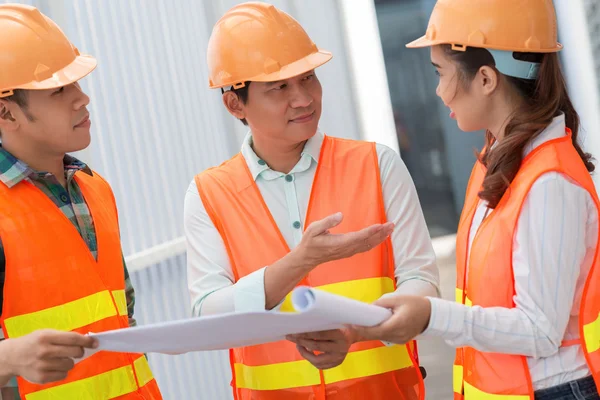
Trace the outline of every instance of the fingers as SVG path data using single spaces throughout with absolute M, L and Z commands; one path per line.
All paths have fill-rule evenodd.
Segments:
M 333 234 L 329 233 L 330 229 L 340 224 L 342 220 L 342 213 L 336 213 L 322 220 L 315 222 L 308 227 L 303 238 L 303 242 L 309 254 L 312 254 L 315 259 L 315 265 L 334 260 L 349 257 L 362 252 L 368 251 L 377 246 L 389 237 L 394 228 L 394 223 L 375 224 L 358 231 L 341 234 Z
M 384 308 L 393 309 L 400 306 L 402 303 L 402 299 L 400 296 L 396 295 L 391 295 L 393 296 L 385 296 L 380 298 L 372 304 Z
M 388 222 L 384 224 L 375 224 L 362 229 L 353 233 L 349 233 L 349 235 L 356 234 L 356 239 L 369 240 L 382 240 L 386 238 L 392 233 L 394 228 L 394 223 Z
M 49 345 L 47 349 L 45 355 L 44 353 L 45 358 L 79 358 L 83 357 L 84 353 L 84 348 L 79 346 L 71 346 L 53 345 Z
M 347 353 L 351 344 L 349 340 L 341 330 L 328 330 L 330 331 L 313 332 L 294 335 L 289 335 L 287 339 L 305 348 L 310 351 L 316 351 L 330 353 Z
M 48 359 L 40 362 L 35 368 L 31 369 L 25 374 L 21 375 L 23 378 L 33 383 L 42 384 L 59 381 L 64 379 L 67 377 L 68 373 L 74 366 L 74 361 L 70 358 L 54 359 Z
M 300 338 L 296 338 L 291 341 L 299 345 L 312 352 L 317 351 L 325 353 L 343 353 L 347 352 L 349 347 L 345 342 L 333 341 L 322 341 Z
M 389 318 L 378 325 L 372 327 L 358 326 L 353 326 L 351 327 L 358 336 L 365 340 L 385 340 L 389 336 L 390 330 L 393 330 L 395 326 L 401 323 L 397 314 L 392 314 Z M 394 309 L 398 306 L 402 299 L 400 296 L 387 296 L 379 299 L 372 304 L 389 309 Z
M 365 327 L 355 326 L 353 327 L 361 337 L 367 340 L 380 340 L 400 344 L 404 344 L 413 339 L 416 334 L 412 335 L 407 332 L 409 321 L 402 314 L 393 314 L 390 318 L 378 325 L 373 327 Z
M 353 249 L 353 252 L 363 252 L 368 251 L 385 241 L 393 231 L 394 227 L 394 223 L 387 223 L 382 225 L 380 224 L 372 225 L 359 231 L 349 233 L 340 235 L 339 236 L 342 246 Z
M 367 241 L 373 237 L 377 237 L 381 234 L 383 229 L 383 225 L 379 224 L 375 224 L 370 226 L 369 226 L 358 231 L 348 233 L 339 235 L 342 238 L 349 243 L 358 243 Z
M 64 380 L 67 376 L 69 372 L 51 371 L 45 371 L 47 372 L 35 373 L 29 375 L 23 376 L 24 379 L 32 383 L 39 384 L 44 384 Z
M 74 368 L 74 363 L 73 359 L 69 358 L 53 358 L 51 359 L 47 359 L 44 363 L 42 369 L 43 371 L 54 372 L 67 372 Z
M 338 212 L 318 221 L 313 222 L 307 229 L 307 233 L 311 235 L 316 236 L 320 235 L 324 233 L 330 229 L 340 224 L 343 218 L 342 212 Z
M 394 223 L 387 223 L 379 226 L 381 228 L 374 232 L 367 231 L 367 236 L 365 240 L 370 247 L 375 247 L 384 241 L 389 237 L 393 231 L 394 227 Z
M 68 371 L 53 371 L 44 374 L 44 382 L 42 383 L 47 383 L 60 381 L 66 379 L 68 374 Z
M 314 365 L 319 363 L 319 355 L 316 355 L 312 352 L 300 345 L 296 346 L 301 356 Z
M 345 354 L 333 353 L 325 353 L 316 355 L 299 345 L 296 346 L 301 356 L 311 363 L 314 366 L 319 369 L 327 369 L 335 367 L 339 365 L 343 362 L 345 358 Z
M 90 336 L 84 335 L 74 332 L 47 331 L 43 333 L 44 339 L 49 343 L 57 345 L 70 346 L 77 346 L 87 348 L 93 348 L 97 347 L 97 340 Z

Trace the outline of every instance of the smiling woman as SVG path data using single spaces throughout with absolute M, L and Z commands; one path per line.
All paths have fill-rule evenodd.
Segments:
M 360 329 L 361 336 L 403 343 L 415 335 L 440 337 L 456 349 L 453 386 L 454 399 L 497 398 L 560 400 L 600 399 L 597 388 L 600 381 L 600 319 L 600 241 L 598 233 L 600 204 L 590 173 L 595 170 L 590 155 L 583 151 L 578 141 L 579 117 L 571 102 L 556 53 L 564 47 L 558 42 L 556 15 L 552 1 L 488 0 L 475 9 L 471 0 L 437 0 L 424 35 L 406 45 L 410 48 L 429 47 L 431 60 L 439 76 L 437 94 L 455 117 L 459 128 L 464 131 L 486 130 L 486 144 L 472 170 L 456 240 L 456 302 L 441 299 L 392 296 L 378 303 L 394 310 L 393 316 L 379 327 Z

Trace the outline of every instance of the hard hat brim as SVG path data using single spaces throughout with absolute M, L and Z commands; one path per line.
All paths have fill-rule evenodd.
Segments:
M 556 44 L 556 47 L 543 49 L 514 48 L 510 48 L 499 46 L 491 46 L 471 45 L 460 43 L 451 43 L 446 40 L 430 40 L 425 35 L 405 45 L 408 48 L 420 48 L 431 47 L 436 45 L 449 44 L 457 44 L 464 45 L 468 47 L 478 47 L 493 50 L 536 53 L 549 53 L 558 52 L 563 49 L 563 45 L 559 43 Z
M 434 41 L 429 40 L 425 35 L 407 44 L 406 45 L 407 48 L 418 48 L 429 47 L 435 45 Z
M 323 65 L 332 59 L 332 53 L 326 50 L 318 49 L 318 51 L 289 64 L 284 66 L 278 71 L 268 74 L 262 74 L 246 79 L 246 81 L 263 82 L 274 82 L 289 79 L 303 74 Z M 242 82 L 234 81 L 224 83 L 210 85 L 210 88 L 220 88 L 228 86 L 232 86 Z
M 97 61 L 94 57 L 87 55 L 79 55 L 68 65 L 55 73 L 49 78 L 42 81 L 32 81 L 24 84 L 18 85 L 11 89 L 42 90 L 57 88 L 71 84 L 80 80 L 92 72 L 97 67 Z

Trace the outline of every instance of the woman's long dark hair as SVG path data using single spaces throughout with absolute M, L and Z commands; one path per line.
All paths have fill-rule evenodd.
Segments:
M 514 53 L 515 58 L 533 62 L 541 62 L 538 80 L 527 80 L 506 76 L 507 80 L 517 89 L 525 101 L 522 107 L 515 111 L 507 125 L 502 140 L 492 149 L 495 139 L 491 132 L 486 131 L 486 150 L 477 157 L 486 166 L 487 171 L 479 197 L 488 202 L 488 207 L 495 208 L 516 175 L 521 165 L 524 147 L 547 127 L 557 115 L 564 113 L 566 126 L 571 129 L 573 145 L 590 173 L 595 169 L 591 155 L 583 151 L 577 140 L 579 128 L 579 117 L 569 97 L 564 79 L 556 53 Z M 494 60 L 490 52 L 485 49 L 469 47 L 466 51 L 453 51 L 450 45 L 443 45 L 445 54 L 457 64 L 460 82 L 467 87 L 483 65 L 495 68 Z

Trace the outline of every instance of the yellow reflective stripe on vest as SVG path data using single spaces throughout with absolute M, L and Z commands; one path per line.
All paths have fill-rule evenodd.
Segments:
M 314 367 L 306 360 L 302 360 L 261 366 L 249 366 L 238 363 L 234 365 L 236 384 L 237 388 L 244 388 L 256 390 L 275 390 L 316 385 L 320 384 L 320 377 L 319 370 Z
M 486 393 L 478 389 L 471 385 L 467 382 L 464 382 L 464 400 L 530 400 L 530 395 L 512 395 L 496 394 L 492 394 Z
M 124 316 L 128 315 L 127 304 L 125 292 L 124 290 L 115 290 L 117 291 L 112 291 L 112 293 L 116 306 L 117 304 L 118 313 L 120 316 Z
M 306 360 L 297 361 L 258 366 L 249 366 L 239 363 L 234 365 L 237 387 L 255 390 L 275 390 L 316 385 L 320 384 L 320 372 Z M 390 346 L 349 353 L 343 363 L 338 367 L 323 371 L 325 383 L 333 383 L 355 378 L 375 375 L 413 366 L 406 346 Z M 378 299 L 384 294 L 394 291 L 394 281 L 387 277 L 371 278 L 341 282 L 317 287 L 318 289 L 364 302 L 371 303 Z M 294 312 L 289 294 L 279 309 L 283 312 Z
M 384 294 L 393 292 L 395 284 L 391 278 L 387 277 L 378 277 L 348 281 L 325 285 L 315 287 L 318 289 L 334 294 L 339 295 L 356 300 L 368 303 L 372 303 L 378 299 Z M 284 312 L 293 312 L 294 310 L 291 301 L 291 296 L 287 295 L 279 311 Z
M 455 291 L 455 301 L 462 304 L 463 294 L 464 293 L 463 290 L 456 288 Z M 470 307 L 473 305 L 471 300 L 467 297 L 465 298 L 465 302 L 464 304 Z
M 367 350 L 351 352 L 347 356 L 343 363 L 337 367 L 323 371 L 325 384 L 329 384 L 352 379 L 376 375 L 414 366 L 408 353 L 407 346 L 394 345 L 389 347 L 385 346 Z
M 31 313 L 5 319 L 5 324 L 9 338 L 17 338 L 33 332 L 40 329 L 53 329 L 63 331 L 70 331 L 118 314 L 114 307 L 116 302 L 120 315 L 127 315 L 127 310 L 125 298 L 125 294 L 123 290 L 113 291 L 115 302 L 114 304 L 110 291 L 106 290 L 95 294 L 57 306 Z
M 67 399 L 90 400 L 101 400 L 112 399 L 135 391 L 139 388 L 135 381 L 134 369 L 130 364 L 98 375 L 65 384 L 42 390 L 26 395 L 25 400 L 44 400 Z M 135 373 L 139 376 L 144 376 L 148 378 L 149 367 L 144 356 L 143 356 L 134 361 Z M 149 382 L 153 379 L 150 371 L 150 378 L 142 386 Z
M 143 387 L 153 379 L 153 375 L 151 371 L 150 367 L 145 356 L 142 356 L 134 361 L 134 366 L 136 373 L 138 381 L 139 387 Z
M 319 371 L 306 360 L 297 361 L 258 366 L 249 366 L 241 364 L 235 364 L 236 386 L 240 388 L 245 388 L 255 390 L 275 390 L 317 385 L 321 384 Z M 408 352 L 407 347 L 395 345 L 389 347 L 385 346 L 367 350 L 352 352 L 348 354 L 345 360 L 340 366 L 323 371 L 324 381 L 328 384 L 356 378 L 376 375 L 405 368 L 414 367 Z
M 454 365 L 453 368 L 453 390 L 455 393 L 462 394 L 463 386 L 463 366 L 459 365 Z
M 583 330 L 584 338 L 587 350 L 590 353 L 594 352 L 600 349 L 600 313 L 598 317 L 595 321 L 590 323 L 583 326 Z

